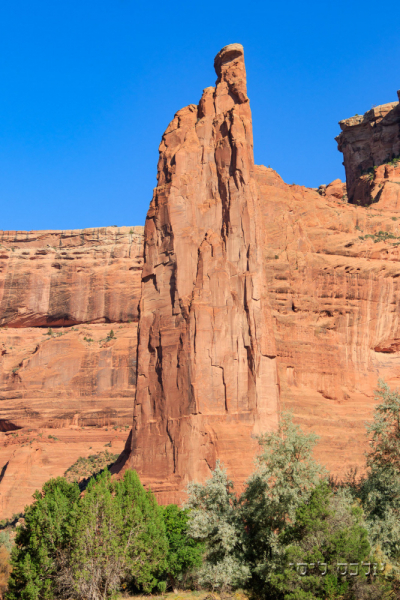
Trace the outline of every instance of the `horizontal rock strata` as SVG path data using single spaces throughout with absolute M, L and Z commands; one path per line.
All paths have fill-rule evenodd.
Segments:
M 140 292 L 140 279 L 143 257 L 143 227 L 111 227 L 107 228 L 68 231 L 16 232 L 0 232 L 0 324 L 14 327 L 65 326 L 83 323 L 101 323 L 137 321 Z

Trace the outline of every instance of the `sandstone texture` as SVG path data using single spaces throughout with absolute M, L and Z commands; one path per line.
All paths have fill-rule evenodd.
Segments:
M 0 479 L 0 519 L 9 518 L 16 513 L 23 512 L 25 505 L 32 503 L 32 496 L 36 490 L 41 488 L 46 481 L 53 477 L 60 477 L 80 457 L 86 457 L 106 450 L 114 454 L 119 454 L 124 446 L 130 424 L 120 427 L 66 427 L 58 430 L 38 427 L 0 433 L 0 454 L 1 458 Z
M 20 427 L 49 427 L 60 428 L 72 425 L 103 426 L 131 423 L 133 398 L 136 390 L 136 365 L 137 323 L 118 324 L 99 324 L 53 329 L 51 334 L 44 328 L 0 328 L 0 432 Z M 108 338 L 112 329 L 113 339 Z
M 380 173 L 376 179 L 376 168 L 387 163 L 400 156 L 400 107 L 399 102 L 393 102 L 372 108 L 363 115 L 358 115 L 339 122 L 342 131 L 336 139 L 338 143 L 338 149 L 343 153 L 349 202 L 366 206 L 381 199 L 386 198 L 385 203 L 389 204 L 391 210 L 400 210 L 397 185 L 398 181 L 386 181 L 391 179 L 389 174 Z
M 0 518 L 8 517 L 29 502 L 34 490 L 41 487 L 49 477 L 61 475 L 77 458 L 102 450 L 105 442 L 111 442 L 109 431 L 119 430 L 118 446 L 114 452 L 120 453 L 132 421 L 132 409 L 136 386 L 137 326 L 143 256 L 143 227 L 104 228 L 61 232 L 0 232 L 0 404 L 0 446 Z
M 274 428 L 278 420 L 278 387 L 275 343 L 263 267 L 261 217 L 257 186 L 254 177 L 253 144 L 251 114 L 247 93 L 243 49 L 239 43 L 221 49 L 214 62 L 218 78 L 215 87 L 206 88 L 198 106 L 190 105 L 177 113 L 165 132 L 159 149 L 158 182 L 145 224 L 145 247 L 138 348 L 137 388 L 129 463 L 164 501 L 179 500 L 179 493 L 191 479 L 204 479 L 213 468 L 218 457 L 229 465 L 231 461 L 239 478 L 245 475 L 247 465 L 237 455 L 252 456 L 255 444 L 252 435 Z
M 83 323 L 101 323 L 137 321 L 140 292 L 140 276 L 143 258 L 143 227 L 110 227 L 106 228 L 69 231 L 15 232 L 0 232 L 0 324 L 14 327 L 45 326 L 65 326 Z
M 264 268 L 266 272 L 276 342 L 281 408 L 292 410 L 296 420 L 304 429 L 316 431 L 321 437 L 315 455 L 334 473 L 340 475 L 349 467 L 364 467 L 364 452 L 367 446 L 364 423 L 371 418 L 375 402 L 373 392 L 380 376 L 393 387 L 400 387 L 400 283 L 400 218 L 397 213 L 384 209 L 380 201 L 368 208 L 348 204 L 328 195 L 324 197 L 304 187 L 285 184 L 276 172 L 264 167 L 257 167 L 255 172 L 259 186 L 263 218 L 264 246 Z
M 163 136 L 158 167 L 158 184 L 146 219 L 144 264 L 140 310 L 137 385 L 133 430 L 120 465 L 133 466 L 164 502 L 181 501 L 187 480 L 206 478 L 218 457 L 225 463 L 234 481 L 240 485 L 254 467 L 251 458 L 258 449 L 253 435 L 276 426 L 281 408 L 290 409 L 305 429 L 317 431 L 321 438 L 316 454 L 333 473 L 342 474 L 345 467 L 364 465 L 365 421 L 371 417 L 375 402 L 373 392 L 381 376 L 391 385 L 397 385 L 400 371 L 399 292 L 400 264 L 396 165 L 379 166 L 374 176 L 377 189 L 382 190 L 369 208 L 354 205 L 372 203 L 356 200 L 363 170 L 398 155 L 398 103 L 375 109 L 362 118 L 341 123 L 339 147 L 344 153 L 348 186 L 339 180 L 315 190 L 285 184 L 275 171 L 253 165 L 252 131 L 242 47 L 234 45 L 224 48 L 216 57 L 215 66 L 218 78 L 215 88 L 206 88 L 198 106 L 192 105 L 178 112 Z

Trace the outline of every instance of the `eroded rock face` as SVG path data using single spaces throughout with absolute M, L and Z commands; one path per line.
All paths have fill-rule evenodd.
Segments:
M 128 432 L 138 375 L 133 431 L 126 445 L 124 463 L 137 469 L 143 482 L 152 486 L 161 502 L 182 501 L 187 480 L 204 480 L 221 457 L 238 488 L 252 470 L 257 444 L 253 434 L 275 427 L 281 409 L 291 409 L 300 425 L 321 435 L 315 456 L 340 477 L 349 466 L 363 467 L 367 443 L 364 424 L 372 415 L 375 387 L 380 376 L 392 387 L 400 387 L 400 167 L 394 160 L 386 164 L 388 149 L 396 155 L 396 107 L 376 110 L 375 117 L 344 125 L 341 139 L 354 193 L 348 205 L 345 184 L 338 179 L 316 190 L 285 184 L 274 170 L 253 164 L 251 115 L 247 95 L 242 46 L 234 44 L 223 49 L 214 60 L 218 79 L 216 88 L 206 88 L 198 106 L 192 105 L 179 111 L 162 138 L 157 185 L 146 221 L 144 267 L 142 228 L 111 228 L 73 232 L 3 233 L 0 251 L 1 321 L 0 338 L 0 518 L 7 517 L 30 501 L 32 492 L 52 476 L 60 475 L 78 458 L 110 447 L 118 453 Z M 365 159 L 378 167 L 361 176 L 356 169 Z M 367 208 L 353 203 L 369 204 L 361 192 L 366 181 L 374 202 Z M 140 294 L 140 324 L 137 368 L 137 320 Z
M 0 328 L 0 431 L 6 431 L 15 427 L 50 427 L 59 428 L 72 426 L 111 426 L 131 423 L 133 398 L 136 390 L 136 365 L 137 323 L 116 324 L 100 324 L 54 329 L 50 336 L 45 328 Z M 109 339 L 111 329 L 115 335 Z
M 387 182 L 375 182 L 375 168 L 389 162 L 395 157 L 400 157 L 400 107 L 399 102 L 393 102 L 372 108 L 363 115 L 357 115 L 339 123 L 342 131 L 336 139 L 338 143 L 338 149 L 343 153 L 349 202 L 365 206 L 378 201 L 382 195 L 391 197 L 389 201 L 391 209 L 393 210 L 393 190 L 391 185 L 386 185 Z M 400 211 L 400 205 L 395 209 Z M 378 188 L 379 183 L 383 184 Z
M 206 88 L 198 106 L 191 105 L 178 112 L 162 138 L 158 168 L 158 184 L 147 216 L 145 228 L 145 252 L 140 310 L 137 389 L 129 463 L 163 500 L 179 500 L 181 490 L 190 479 L 204 479 L 214 467 L 217 456 L 234 467 L 239 480 L 248 473 L 249 464 L 242 461 L 239 455 L 252 456 L 256 444 L 251 435 L 275 427 L 278 419 L 278 387 L 275 343 L 262 257 L 263 236 L 258 191 L 254 176 L 252 126 L 242 45 L 233 44 L 222 49 L 214 61 L 218 79 L 215 87 Z
M 66 326 L 81 323 L 122 322 L 137 321 L 140 292 L 140 279 L 143 257 L 143 227 L 111 227 L 107 228 L 65 231 L 19 232 L 0 232 L 0 324 L 15 327 L 44 326 Z
M 277 348 L 277 356 L 282 408 L 293 410 L 295 419 L 304 429 L 317 432 L 320 438 L 315 455 L 331 472 L 340 476 L 350 467 L 365 468 L 364 451 L 368 448 L 364 422 L 371 420 L 375 404 L 374 393 L 379 378 L 383 378 L 393 388 L 400 387 L 400 220 L 398 213 L 380 209 L 380 201 L 368 208 L 345 203 L 331 195 L 322 196 L 304 187 L 285 184 L 276 172 L 265 167 L 256 167 L 255 173 L 260 189 L 263 231 L 265 236 L 264 259 Z
M 33 492 L 51 477 L 60 476 L 78 458 L 112 447 L 115 454 L 120 452 L 132 423 L 132 409 L 136 386 L 137 324 L 143 254 L 143 227 L 109 228 L 62 232 L 1 232 L 0 237 L 0 355 L 0 518 L 7 518 L 31 501 Z

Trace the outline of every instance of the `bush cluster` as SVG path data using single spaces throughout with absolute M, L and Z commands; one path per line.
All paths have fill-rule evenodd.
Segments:
M 36 492 L 34 503 L 26 509 L 24 524 L 18 528 L 11 560 L 12 571 L 7 594 L 8 600 L 49 600 L 53 599 L 100 600 L 113 597 L 118 590 L 148 593 L 155 589 L 163 591 L 185 577 L 190 570 L 201 563 L 202 545 L 187 536 L 187 512 L 175 506 L 160 508 L 151 492 L 145 491 L 134 471 L 128 470 L 122 480 L 113 480 L 107 469 L 91 480 L 82 495 L 76 482 L 71 483 L 62 478 L 53 479 L 46 483 L 41 492 Z
M 292 421 L 290 415 L 283 415 L 278 431 L 261 436 L 259 440 L 262 450 L 257 460 L 257 468 L 248 480 L 242 495 L 237 495 L 223 467 L 218 464 L 210 479 L 203 485 L 193 482 L 189 487 L 189 535 L 205 544 L 204 561 L 198 573 L 199 582 L 210 589 L 222 591 L 240 587 L 248 591 L 253 598 L 272 600 L 373 600 L 400 598 L 400 577 L 398 563 L 400 556 L 400 396 L 381 381 L 376 394 L 378 402 L 373 422 L 367 428 L 370 443 L 365 476 L 357 477 L 357 472 L 349 472 L 342 481 L 333 480 L 313 458 L 312 452 L 317 440 L 316 435 L 303 433 Z M 353 569 L 339 567 L 352 564 Z M 354 577 L 355 567 L 359 574 Z
M 304 433 L 293 421 L 290 414 L 283 414 L 278 430 L 261 436 L 256 468 L 247 481 L 241 494 L 237 494 L 222 464 L 218 463 L 209 480 L 203 484 L 192 482 L 188 487 L 188 499 L 184 510 L 174 505 L 159 507 L 151 491 L 145 491 L 134 471 L 126 471 L 123 479 L 114 480 L 107 469 L 93 477 L 82 494 L 76 482 L 60 478 L 47 482 L 26 510 L 24 524 L 18 528 L 11 558 L 11 577 L 8 555 L 10 548 L 0 541 L 0 595 L 9 577 L 8 600 L 51 600 L 55 599 L 104 600 L 123 590 L 143 593 L 194 586 L 221 593 L 243 588 L 253 599 L 278 600 L 378 600 L 400 598 L 400 575 L 398 564 L 400 557 L 400 395 L 380 381 L 374 420 L 368 426 L 369 450 L 366 456 L 366 472 L 360 478 L 354 470 L 336 481 L 312 457 L 317 435 Z M 359 565 L 357 577 L 352 570 L 341 565 Z M 370 570 L 361 567 L 376 564 Z

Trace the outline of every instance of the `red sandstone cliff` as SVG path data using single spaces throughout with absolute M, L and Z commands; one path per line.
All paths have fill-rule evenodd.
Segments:
M 340 121 L 341 133 L 336 139 L 338 143 L 338 149 L 343 153 L 349 202 L 366 206 L 379 201 L 381 206 L 390 210 L 400 209 L 400 197 L 398 185 L 400 179 L 398 169 L 397 173 L 393 173 L 393 165 L 387 164 L 396 157 L 400 157 L 400 102 L 392 102 L 384 105 L 374 107 L 363 115 L 359 115 Z M 380 165 L 381 169 L 377 170 Z
M 191 105 L 179 111 L 168 127 L 161 142 L 158 169 L 158 184 L 146 218 L 144 263 L 140 309 L 137 384 L 130 463 L 164 500 L 179 499 L 179 492 L 190 479 L 204 479 L 214 466 L 217 457 L 234 466 L 237 476 L 243 477 L 237 455 L 252 456 L 255 444 L 252 435 L 274 427 L 278 418 L 278 390 L 275 343 L 263 267 L 261 217 L 257 187 L 254 177 L 252 126 L 242 45 L 234 44 L 223 48 L 214 61 L 218 79 L 215 88 L 206 88 L 198 106 Z
M 110 227 L 93 229 L 66 231 L 0 232 L 0 324 L 14 327 L 45 326 L 66 326 L 81 323 L 100 323 L 136 321 L 138 317 L 138 304 L 140 293 L 140 275 L 143 257 L 142 240 L 142 227 Z
M 285 184 L 273 170 L 253 165 L 251 113 L 247 96 L 242 46 L 232 44 L 218 54 L 215 63 L 218 80 L 215 88 L 206 88 L 198 106 L 192 105 L 178 112 L 162 138 L 158 171 L 158 184 L 146 219 L 144 264 L 139 326 L 138 377 L 133 434 L 127 446 L 128 462 L 164 501 L 179 500 L 188 479 L 203 479 L 214 465 L 216 457 L 222 458 L 236 482 L 240 483 L 253 468 L 251 459 L 256 449 L 252 434 L 274 427 L 278 418 L 278 386 L 281 404 L 293 410 L 296 418 L 306 429 L 316 430 L 322 438 L 316 454 L 333 472 L 342 473 L 344 466 L 362 465 L 366 440 L 364 423 L 371 415 L 378 376 L 396 386 L 400 367 L 399 292 L 398 288 L 400 231 L 396 223 L 400 204 L 382 191 L 368 210 L 347 203 L 346 191 L 340 179 L 317 191 Z M 374 112 L 375 137 L 365 128 L 353 132 L 351 123 L 343 122 L 339 145 L 344 151 L 349 199 L 353 204 L 364 160 L 383 161 L 397 153 L 398 135 L 397 102 L 381 120 L 382 106 Z M 383 165 L 375 176 L 387 179 L 380 187 L 397 189 L 397 174 Z M 364 138 L 361 161 L 356 145 Z
M 32 493 L 50 477 L 61 475 L 76 459 L 105 449 L 105 444 L 113 443 L 113 452 L 121 452 L 132 418 L 132 407 L 136 386 L 137 319 L 143 254 L 143 227 L 138 227 L 107 228 L 59 232 L 1 232 L 0 237 L 0 344 L 0 519 L 24 508 L 31 499 Z

